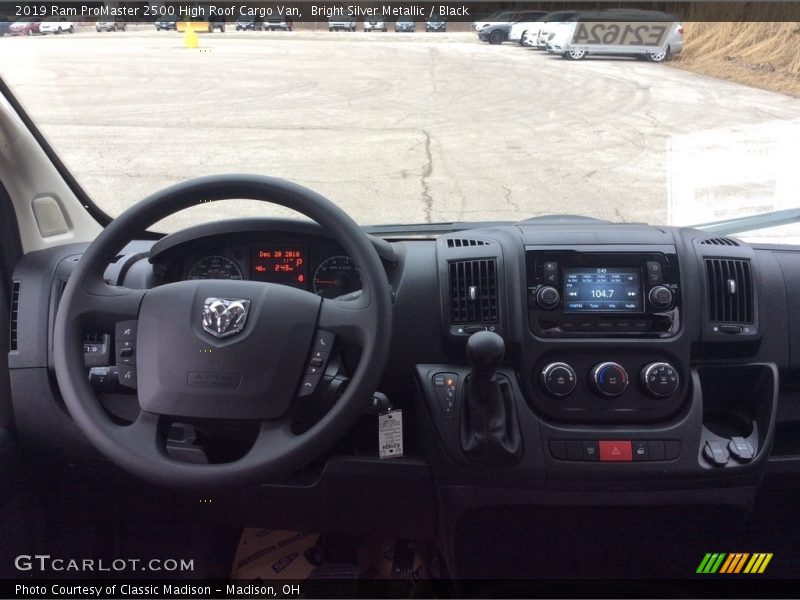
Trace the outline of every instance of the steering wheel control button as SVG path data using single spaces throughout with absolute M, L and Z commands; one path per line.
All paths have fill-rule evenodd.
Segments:
M 673 304 L 673 293 L 671 289 L 665 286 L 656 286 L 651 289 L 648 297 L 651 305 L 658 309 L 667 309 Z
M 128 321 L 120 321 L 115 324 L 115 338 L 117 342 L 128 340 L 135 340 L 138 321 L 134 320 L 130 320 Z
M 537 292 L 536 297 L 537 303 L 542 309 L 549 310 L 556 308 L 560 302 L 560 295 L 557 289 L 551 286 L 542 286 Z
M 117 366 L 118 378 L 119 384 L 125 387 L 136 389 L 137 385 L 137 375 L 135 366 L 122 364 Z
M 329 352 L 333 344 L 336 336 L 330 332 L 322 330 L 317 330 L 313 347 L 313 351 L 324 351 Z
M 438 373 L 433 376 L 434 389 L 439 404 L 442 415 L 446 418 L 451 418 L 455 415 L 457 390 L 459 378 L 455 373 Z
M 600 461 L 599 446 L 597 441 L 583 441 L 583 461 Z
M 611 362 L 606 362 L 598 365 L 591 371 L 590 381 L 593 387 L 598 394 L 608 397 L 616 397 L 623 393 L 627 388 L 629 381 L 628 373 L 622 366 L 617 363 Z
M 573 392 L 576 385 L 577 377 L 573 368 L 568 364 L 561 362 L 555 362 L 547 365 L 540 373 L 540 381 L 545 390 L 551 395 L 555 397 L 561 397 L 566 396 Z
M 751 443 L 742 437 L 733 437 L 728 445 L 728 449 L 731 455 L 733 455 L 739 462 L 748 462 L 752 460 L 755 454 L 755 451 Z
M 601 440 L 599 443 L 599 448 L 600 460 L 604 462 L 630 462 L 633 460 L 632 451 L 632 446 L 630 441 L 618 441 Z
M 716 466 L 724 466 L 729 462 L 730 456 L 729 452 L 725 448 L 719 441 L 707 441 L 704 447 L 703 454 L 707 461 Z
M 661 398 L 669 396 L 673 394 L 678 390 L 680 383 L 679 376 L 676 369 L 668 363 L 664 362 L 656 362 L 648 365 L 643 368 L 641 374 L 642 385 L 650 396 L 657 398 Z
M 298 393 L 298 397 L 304 397 L 312 395 L 316 389 L 322 376 L 322 371 L 321 369 L 314 373 L 308 372 L 305 373 L 300 385 Z

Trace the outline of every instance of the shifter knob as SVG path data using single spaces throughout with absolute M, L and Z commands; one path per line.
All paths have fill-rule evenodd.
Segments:
M 470 336 L 467 342 L 466 354 L 474 372 L 493 373 L 503 359 L 505 352 L 505 344 L 503 338 L 499 335 L 493 332 L 485 331 L 480 331 Z

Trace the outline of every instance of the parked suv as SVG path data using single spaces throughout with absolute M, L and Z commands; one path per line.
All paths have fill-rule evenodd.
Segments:
M 248 31 L 246 30 L 255 31 L 255 30 L 262 31 L 264 28 L 263 21 L 259 18 L 251 16 L 245 16 L 247 17 L 242 17 L 236 21 L 235 26 L 236 31 Z
M 64 17 L 51 17 L 41 22 L 39 29 L 40 34 L 49 34 L 47 33 L 59 34 L 67 32 L 71 34 L 75 32 L 74 23 L 65 19 Z
M 404 16 L 399 18 L 395 23 L 395 32 L 415 32 L 416 25 L 413 17 L 408 16 Z
M 109 31 L 126 31 L 127 25 L 125 21 L 121 20 L 114 20 L 110 21 L 100 21 L 96 22 L 95 26 L 96 32 Z

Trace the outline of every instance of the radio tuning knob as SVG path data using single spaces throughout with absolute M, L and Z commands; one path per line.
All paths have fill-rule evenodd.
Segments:
M 555 308 L 560 303 L 560 295 L 557 289 L 551 286 L 543 286 L 537 291 L 536 298 L 537 304 L 542 308 L 548 310 Z
M 649 299 L 651 304 L 655 307 L 661 309 L 669 308 L 673 302 L 673 293 L 671 289 L 665 286 L 654 286 L 649 293 Z

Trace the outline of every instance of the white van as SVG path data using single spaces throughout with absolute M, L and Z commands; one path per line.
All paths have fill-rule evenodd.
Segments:
M 634 56 L 645 58 L 653 62 L 661 62 L 670 56 L 681 52 L 684 44 L 683 27 L 676 17 L 662 12 L 624 9 L 612 9 L 603 11 L 582 13 L 569 22 L 559 24 L 550 31 L 546 44 L 547 51 L 572 60 L 580 60 L 591 54 Z

